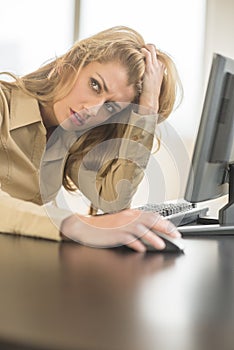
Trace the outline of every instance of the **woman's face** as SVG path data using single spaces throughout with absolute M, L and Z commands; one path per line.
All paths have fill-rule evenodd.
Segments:
M 133 85 L 128 85 L 127 72 L 123 66 L 116 62 L 103 63 L 93 62 L 84 67 L 83 67 L 73 88 L 69 94 L 64 98 L 56 102 L 53 107 L 56 120 L 56 123 L 69 130 L 74 129 L 81 131 L 104 122 L 106 120 L 112 115 L 120 111 L 133 101 L 135 96 L 135 91 Z

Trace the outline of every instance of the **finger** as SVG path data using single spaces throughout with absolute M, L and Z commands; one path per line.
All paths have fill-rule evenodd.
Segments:
M 157 53 L 156 46 L 153 44 L 147 44 L 146 46 L 147 50 L 151 53 L 152 60 L 156 62 L 157 60 Z
M 149 231 L 154 229 L 157 231 L 165 233 L 171 236 L 172 237 L 177 237 L 175 238 L 181 237 L 181 235 L 177 230 L 176 226 L 159 214 L 157 213 L 148 212 L 136 210 L 133 210 L 132 213 L 134 214 L 134 218 L 129 226 L 125 226 L 125 231 L 129 233 L 129 234 L 133 234 L 139 238 L 140 238 L 146 235 Z
M 156 230 L 167 234 L 173 237 L 181 237 L 181 235 L 174 224 L 168 220 L 164 217 L 157 213 L 145 212 L 141 215 L 141 220 L 142 224 L 151 229 L 151 228 Z
M 154 44 L 148 44 L 145 46 L 148 51 L 150 54 L 152 64 L 156 65 L 160 63 L 157 58 L 157 50 Z
M 143 238 L 143 240 L 149 242 L 152 246 L 158 250 L 163 250 L 166 246 L 165 242 L 155 233 L 149 230 L 148 231 Z
M 125 244 L 130 248 L 138 252 L 144 253 L 146 251 L 146 247 L 145 246 L 140 240 L 136 238 L 132 238 L 132 239 L 129 243 Z
M 157 233 L 152 232 L 149 227 L 147 227 L 144 225 L 140 223 L 138 225 L 137 223 L 134 229 L 134 233 L 133 234 L 138 237 L 138 238 L 143 240 L 144 241 L 142 242 L 147 241 L 153 246 L 157 249 L 161 249 L 160 250 L 165 248 L 165 244 L 163 240 L 159 237 L 155 234 Z
M 126 231 L 126 228 L 128 233 L 125 237 L 124 240 L 128 246 L 135 250 L 139 251 L 143 251 L 142 243 L 146 242 L 153 246 L 156 250 L 163 250 L 166 246 L 164 241 L 158 236 L 156 232 L 152 232 L 153 227 L 158 231 L 169 234 L 173 236 L 174 234 L 174 230 L 175 226 L 168 221 L 163 219 L 159 214 L 148 213 L 147 212 L 142 215 L 145 219 L 150 216 L 152 221 L 152 214 L 154 217 L 152 223 L 153 223 L 151 230 L 148 226 L 150 221 L 151 220 L 146 220 L 147 224 L 145 226 L 142 222 L 142 216 L 141 218 L 141 222 L 136 222 L 135 225 L 131 225 L 125 228 Z M 173 232 L 168 233 L 162 225 L 162 222 L 167 224 L 169 223 L 170 228 L 173 228 Z M 137 241 L 133 237 L 133 241 L 132 236 L 137 236 Z M 155 219 L 156 217 L 157 224 L 155 224 Z M 138 221 L 140 219 L 138 216 Z M 136 242 L 140 242 L 140 244 L 138 243 Z
M 118 236 L 120 243 L 121 241 L 121 245 L 123 245 L 127 246 L 132 249 L 138 252 L 140 252 L 142 253 L 146 251 L 146 248 L 144 244 L 135 236 L 133 231 L 130 233 L 127 231 L 123 232 L 122 233 L 122 234 Z
M 141 51 L 145 57 L 146 68 L 149 64 L 152 64 L 152 55 L 150 51 L 149 49 L 148 51 L 148 49 L 144 47 L 144 48 L 141 49 Z
M 151 62 L 155 65 L 156 65 L 162 69 L 163 72 L 165 69 L 166 68 L 164 63 L 158 59 L 157 54 L 157 49 L 155 45 L 153 44 L 147 44 L 146 47 L 149 53 L 150 51 L 151 55 Z

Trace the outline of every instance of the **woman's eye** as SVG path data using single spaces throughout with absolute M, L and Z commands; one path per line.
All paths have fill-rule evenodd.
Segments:
M 110 103 L 107 102 L 104 104 L 106 109 L 110 112 L 113 113 L 115 110 L 114 106 Z
M 100 85 L 96 79 L 90 78 L 90 80 L 89 84 L 92 89 L 97 93 L 100 93 L 101 91 L 101 87 Z

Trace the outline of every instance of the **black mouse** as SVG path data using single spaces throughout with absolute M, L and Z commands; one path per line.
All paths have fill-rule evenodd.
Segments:
M 155 233 L 158 236 L 165 242 L 166 246 L 163 250 L 158 250 L 154 247 L 147 241 L 143 237 L 139 239 L 143 242 L 147 249 L 147 251 L 156 252 L 160 252 L 165 253 L 163 252 L 179 253 L 183 253 L 184 251 L 184 246 L 183 239 L 181 238 L 173 238 L 170 236 L 161 232 L 155 231 Z

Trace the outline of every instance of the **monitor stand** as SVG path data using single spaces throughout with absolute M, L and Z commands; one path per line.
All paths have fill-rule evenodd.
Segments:
M 183 226 L 177 227 L 177 228 L 180 233 L 181 233 L 182 237 L 193 236 L 202 236 L 206 237 L 208 236 L 229 235 L 234 236 L 234 225 L 230 226 L 224 226 L 219 224 L 203 225 L 196 224 L 194 225 Z
M 229 166 L 229 197 L 228 202 L 224 207 L 219 210 L 219 222 L 220 224 L 225 226 L 234 225 L 234 163 L 230 163 Z
M 199 221 L 194 225 L 191 225 L 178 227 L 178 229 L 181 233 L 183 237 L 188 236 L 206 236 L 229 235 L 234 235 L 234 163 L 229 163 L 229 196 L 228 203 L 224 207 L 219 210 L 219 220 L 217 220 L 217 224 L 214 219 L 205 218 L 202 220 L 203 218 Z

